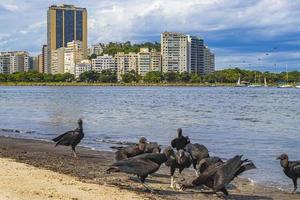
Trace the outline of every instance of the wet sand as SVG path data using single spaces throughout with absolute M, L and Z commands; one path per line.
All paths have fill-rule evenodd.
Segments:
M 54 144 L 50 142 L 24 139 L 9 138 L 0 136 L 0 176 L 1 180 L 0 189 L 0 199 L 6 200 L 31 199 L 109 199 L 139 199 L 163 199 L 172 200 L 209 199 L 218 199 L 223 198 L 213 194 L 209 191 L 190 190 L 180 191 L 169 188 L 170 179 L 168 174 L 168 169 L 164 166 L 155 174 L 147 179 L 148 184 L 155 192 L 153 193 L 145 192 L 144 188 L 136 179 L 128 178 L 128 175 L 120 173 L 112 174 L 108 174 L 104 171 L 113 163 L 113 153 L 102 151 L 95 151 L 88 148 L 79 147 L 78 152 L 80 155 L 80 159 L 73 159 L 70 148 L 61 146 L 54 148 Z M 300 199 L 300 194 L 292 194 L 275 189 L 256 184 L 254 185 L 248 181 L 243 179 L 236 179 L 230 186 L 229 191 L 230 195 L 227 199 L 256 200 L 260 199 L 265 200 L 274 199 L 283 200 L 287 199 L 292 200 Z M 190 170 L 185 170 L 182 176 L 187 179 L 193 176 L 194 172 Z M 180 175 L 177 180 L 181 179 Z

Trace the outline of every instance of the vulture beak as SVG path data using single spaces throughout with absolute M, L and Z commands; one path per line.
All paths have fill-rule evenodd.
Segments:
M 277 160 L 281 160 L 281 156 L 280 156 L 275 159 Z

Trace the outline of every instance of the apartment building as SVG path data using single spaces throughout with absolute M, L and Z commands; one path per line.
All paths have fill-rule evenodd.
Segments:
M 188 36 L 184 34 L 180 33 L 170 32 L 165 32 L 161 34 L 161 43 L 162 65 L 162 71 L 165 72 L 188 72 L 189 70 L 189 49 Z
M 84 61 L 84 55 L 82 43 L 81 41 L 71 41 L 73 42 L 68 42 L 67 46 L 64 50 L 64 73 L 68 73 L 75 74 L 75 65 L 80 63 L 83 59 Z
M 195 36 L 187 35 L 181 33 L 169 32 L 165 32 L 161 34 L 161 43 L 162 65 L 162 71 L 165 72 L 181 72 L 179 73 L 185 72 L 201 74 L 205 74 L 210 73 L 214 70 L 214 56 L 207 56 L 211 54 L 204 51 L 210 51 L 204 44 L 204 40 L 200 38 Z M 209 58 L 209 61 L 205 60 Z
M 115 58 L 115 62 L 117 67 L 117 71 L 118 79 L 120 80 L 122 75 L 128 72 L 134 71 L 137 72 L 138 68 L 138 54 L 134 53 L 125 54 L 124 52 L 120 52 L 116 54 L 114 58 Z
M 88 60 L 82 60 L 81 62 L 75 65 L 75 78 L 79 78 L 80 75 L 85 72 L 90 71 L 92 70 L 92 66 L 90 61 Z
M 117 68 L 116 63 L 114 57 L 106 54 L 102 56 L 97 56 L 97 58 L 93 59 L 92 60 L 92 70 L 98 72 L 102 72 L 100 71 L 111 69 L 109 70 L 117 71 Z

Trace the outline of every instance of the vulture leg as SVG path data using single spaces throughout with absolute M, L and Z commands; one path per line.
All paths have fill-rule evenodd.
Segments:
M 145 182 L 146 177 L 141 177 L 141 179 L 140 180 L 144 188 L 148 191 L 152 193 L 154 193 L 154 190 L 152 189 L 148 186 L 147 185 Z
M 170 187 L 173 188 L 174 188 L 174 178 L 175 177 L 171 176 L 171 182 Z
M 224 193 L 224 195 L 228 196 L 229 194 L 226 188 L 224 186 L 220 191 Z
M 297 189 L 297 178 L 295 178 L 293 179 L 294 189 L 292 193 L 296 193 Z
M 72 146 L 72 150 L 74 158 L 78 158 L 78 156 L 75 150 L 75 148 L 76 147 Z
M 171 166 L 170 171 L 171 176 L 171 180 L 170 187 L 173 188 L 174 188 L 174 174 L 176 169 L 174 168 L 176 167 Z

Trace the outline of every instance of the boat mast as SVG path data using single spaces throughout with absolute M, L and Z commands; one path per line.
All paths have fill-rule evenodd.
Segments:
M 264 86 L 267 87 L 267 81 L 265 76 L 264 79 Z
M 286 70 L 287 80 L 287 84 L 288 82 L 288 74 L 287 67 L 287 63 L 286 65 Z
M 238 85 L 242 84 L 240 82 L 240 73 L 239 75 L 239 79 L 238 77 L 237 85 Z

